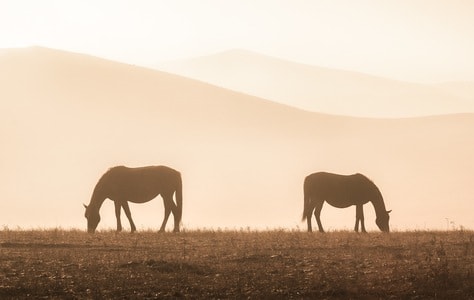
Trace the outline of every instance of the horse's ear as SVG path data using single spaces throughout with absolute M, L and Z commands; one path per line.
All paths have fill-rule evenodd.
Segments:
M 389 210 L 388 212 L 387 210 L 387 214 L 391 213 L 392 211 L 393 210 Z
M 87 205 L 83 204 L 84 208 L 87 209 L 89 207 Z

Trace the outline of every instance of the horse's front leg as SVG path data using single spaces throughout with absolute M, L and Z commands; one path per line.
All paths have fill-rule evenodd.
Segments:
M 122 231 L 121 218 L 121 203 L 118 201 L 114 201 L 115 208 L 115 212 L 117 224 L 117 232 L 118 232 Z
M 132 219 L 131 212 L 128 203 L 128 201 L 124 201 L 122 204 L 122 206 L 124 209 L 126 215 L 128 219 L 130 224 L 131 230 L 132 233 L 136 231 L 136 227 Z
M 359 221 L 361 225 L 361 231 L 364 233 L 366 233 L 365 225 L 364 221 L 363 206 L 361 203 L 360 205 L 356 205 L 356 222 L 354 230 L 357 232 L 359 231 Z

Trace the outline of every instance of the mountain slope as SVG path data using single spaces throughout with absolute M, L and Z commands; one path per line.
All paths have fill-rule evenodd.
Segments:
M 367 117 L 403 117 L 465 112 L 474 112 L 474 101 L 459 96 L 447 89 L 439 89 L 434 86 L 404 82 L 377 77 L 359 73 L 325 68 L 295 63 L 243 50 L 232 50 L 213 55 L 186 60 L 159 64 L 157 68 L 233 90 L 313 111 L 342 115 L 349 115 Z
M 5 226 L 50 227 L 85 227 L 82 204 L 87 203 L 98 178 L 110 167 L 116 165 L 140 166 L 164 164 L 181 170 L 184 183 L 184 227 L 238 228 L 248 226 L 257 228 L 306 226 L 300 222 L 302 210 L 302 181 L 309 173 L 323 170 L 347 174 L 358 172 L 366 174 L 381 188 L 388 209 L 393 209 L 392 228 L 444 228 L 446 218 L 473 229 L 471 172 L 474 168 L 472 157 L 474 150 L 474 114 L 465 114 L 406 119 L 370 119 L 335 116 L 308 112 L 178 76 L 83 55 L 42 48 L 26 48 L 0 52 L 0 141 L 0 176 L 2 197 L 0 219 Z M 157 228 L 161 221 L 163 207 L 161 200 L 131 207 L 137 227 Z M 351 228 L 355 220 L 355 210 L 330 208 L 327 204 L 323 209 L 323 223 L 327 229 Z M 101 211 L 102 221 L 98 228 L 115 227 L 113 207 L 108 200 Z M 367 229 L 375 230 L 373 208 L 368 204 L 365 209 Z
M 465 82 L 459 81 L 461 82 L 448 82 L 437 84 L 434 86 L 448 93 L 455 95 L 460 98 L 465 99 L 466 102 L 474 102 L 474 82 L 464 81 Z

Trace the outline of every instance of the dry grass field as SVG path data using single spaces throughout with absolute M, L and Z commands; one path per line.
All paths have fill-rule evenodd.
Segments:
M 100 232 L 92 235 L 75 230 L 38 230 L 32 231 L 4 229 L 0 233 L 0 298 L 54 298 L 69 299 L 80 298 L 99 299 L 136 298 L 145 299 L 168 298 L 216 298 L 348 299 L 474 299 L 474 231 L 433 232 L 406 232 L 357 234 L 352 232 L 310 233 L 295 231 L 272 231 L 256 232 L 248 230 L 234 231 L 207 230 L 182 232 L 178 234 L 149 232 L 128 233 Z

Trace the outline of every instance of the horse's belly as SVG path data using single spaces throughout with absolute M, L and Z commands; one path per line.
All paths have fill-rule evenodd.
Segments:
M 354 205 L 358 205 L 362 204 L 362 205 L 368 202 L 367 200 L 361 200 L 356 198 L 352 198 L 348 197 L 349 198 L 333 200 L 334 199 L 326 199 L 326 202 L 330 204 L 332 206 L 338 208 L 346 208 Z
M 331 199 L 326 199 L 326 202 L 332 206 L 338 208 L 346 208 L 355 204 L 356 203 L 351 203 L 351 201 L 349 200 L 339 201 L 335 201 Z
M 138 203 L 142 203 L 147 202 L 155 198 L 160 194 L 158 193 L 145 193 L 147 194 L 142 194 L 140 195 L 136 194 L 131 196 L 129 200 L 131 202 Z
M 127 201 L 135 203 L 142 203 L 147 202 L 157 197 L 159 194 L 158 192 L 144 189 L 140 188 L 132 187 L 133 188 L 125 188 L 119 189 L 110 193 L 109 194 L 108 198 L 114 201 Z

